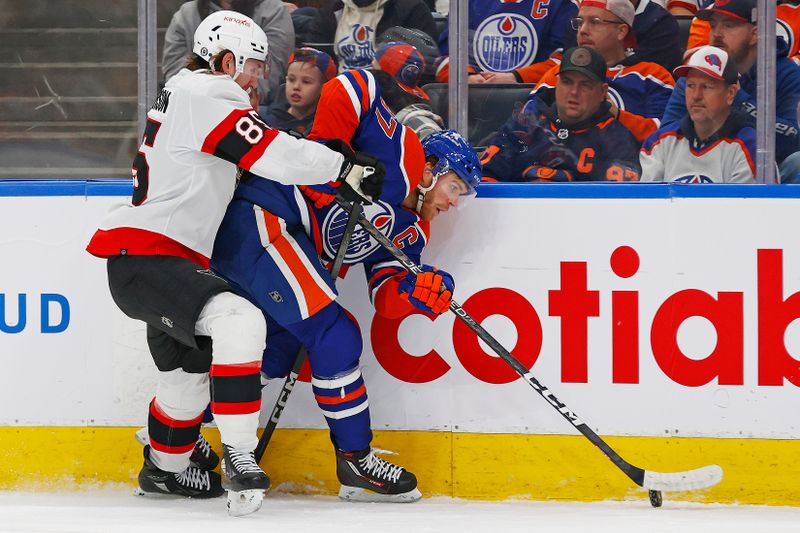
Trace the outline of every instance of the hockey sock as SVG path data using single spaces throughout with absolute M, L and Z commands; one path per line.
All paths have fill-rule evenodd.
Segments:
M 247 363 L 233 364 L 213 364 L 210 371 L 211 381 L 211 409 L 218 427 L 224 444 L 239 450 L 253 450 L 258 442 L 256 433 L 261 403 L 260 360 Z
M 148 431 L 152 450 L 151 459 L 156 466 L 163 470 L 173 472 L 180 472 L 187 467 L 199 433 L 203 417 L 202 413 L 196 418 L 189 420 L 180 420 L 173 418 L 162 409 L 154 398 L 150 404 L 148 422 Z
M 335 446 L 340 450 L 349 451 L 363 450 L 369 448 L 372 436 L 366 388 L 360 370 L 356 368 L 347 374 L 337 378 L 327 379 L 312 377 L 312 387 L 315 398 L 324 415 L 330 429 Z

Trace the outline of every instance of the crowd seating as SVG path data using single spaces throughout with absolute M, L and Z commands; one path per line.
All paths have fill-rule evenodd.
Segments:
M 511 115 L 516 106 L 523 105 L 533 87 L 533 84 L 480 84 L 469 86 L 468 95 L 468 141 L 477 147 L 485 147 L 491 139 L 494 134 Z M 434 83 L 423 87 L 430 97 L 430 104 L 434 112 L 438 114 L 446 121 L 448 117 L 448 84 Z
M 49 0 L 0 0 L 0 49 L 4 50 L 5 74 L 0 85 L 0 178 L 75 177 L 129 177 L 131 161 L 137 145 L 137 3 L 100 0 L 59 0 L 57 10 Z M 158 0 L 157 7 L 159 57 L 165 29 L 182 0 Z
M 6 51 L 6 75 L 0 83 L 0 141 L 0 178 L 71 177 L 121 177 L 129 175 L 130 162 L 137 145 L 137 3 L 100 0 L 60 0 L 58 10 L 47 0 L 0 0 L 0 23 L 5 28 L 0 37 L 0 47 Z M 471 85 L 469 89 L 468 139 L 477 147 L 484 147 L 517 106 L 526 100 L 533 85 L 510 84 L 506 85 Z M 160 60 L 164 32 L 173 14 L 185 0 L 159 0 L 157 4 L 158 56 Z M 432 109 L 446 120 L 448 116 L 448 90 L 446 84 L 429 84 L 424 87 L 430 96 Z M 692 16 L 677 16 L 681 43 L 687 43 Z M 434 12 L 438 38 L 446 23 L 446 16 Z
M 675 16 L 679 29 L 679 42 L 681 45 L 681 53 L 685 52 L 689 36 L 691 24 L 694 17 L 691 15 L 681 15 Z

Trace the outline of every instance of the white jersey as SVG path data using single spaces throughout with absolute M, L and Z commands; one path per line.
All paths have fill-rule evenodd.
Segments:
M 168 81 L 149 111 L 143 141 L 133 163 L 134 190 L 131 202 L 112 207 L 86 249 L 98 257 L 121 255 L 164 255 L 186 257 L 207 268 L 218 228 L 235 189 L 239 168 L 286 185 L 307 185 L 323 183 L 337 179 L 344 157 L 318 143 L 296 138 L 267 126 L 252 108 L 245 91 L 228 76 L 184 69 Z

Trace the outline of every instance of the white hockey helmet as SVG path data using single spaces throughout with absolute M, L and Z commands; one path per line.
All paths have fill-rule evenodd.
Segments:
M 247 59 L 253 59 L 267 64 L 268 44 L 267 37 L 263 30 L 250 18 L 240 13 L 227 10 L 221 10 L 210 14 L 200 24 L 194 34 L 194 41 L 193 52 L 209 63 L 214 55 L 224 50 L 229 50 L 235 55 L 236 73 L 243 73 Z

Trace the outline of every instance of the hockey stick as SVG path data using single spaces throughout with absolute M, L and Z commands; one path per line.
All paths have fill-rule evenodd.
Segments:
M 298 377 L 307 355 L 306 349 L 302 346 L 298 353 L 293 366 L 283 385 L 282 389 L 277 398 L 263 432 L 254 451 L 256 462 L 260 463 L 277 425 Z M 361 213 L 361 204 L 354 201 L 351 207 L 346 201 L 342 200 L 340 204 L 350 214 L 339 246 L 331 268 L 331 276 L 335 283 L 344 260 L 350 240 L 357 224 L 358 218 Z
M 448 308 L 488 345 L 555 409 L 603 453 L 637 485 L 652 491 L 676 491 L 702 489 L 716 485 L 721 481 L 723 474 L 721 467 L 716 464 L 682 472 L 662 473 L 643 469 L 630 464 L 625 460 L 550 391 L 534 377 L 530 371 L 523 365 L 493 337 L 453 299 Z M 410 272 L 417 275 L 423 273 L 422 269 L 395 245 L 361 214 L 358 218 L 358 223 Z M 651 503 L 656 506 L 653 502 L 654 495 L 651 491 Z M 337 199 L 344 208 L 346 203 Z

